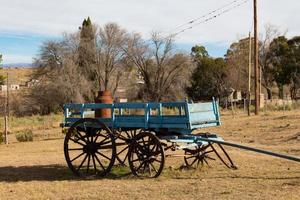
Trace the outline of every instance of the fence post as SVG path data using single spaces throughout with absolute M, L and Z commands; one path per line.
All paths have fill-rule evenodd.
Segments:
M 5 116 L 5 132 L 4 130 L 5 138 L 5 144 L 8 145 L 8 118 L 9 117 Z

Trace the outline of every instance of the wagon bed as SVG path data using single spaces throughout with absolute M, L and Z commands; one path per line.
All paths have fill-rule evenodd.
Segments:
M 111 109 L 111 118 L 96 118 L 111 129 L 120 128 L 135 129 L 133 128 L 150 129 L 158 131 L 163 129 L 169 131 L 179 134 L 190 134 L 194 129 L 218 126 L 221 124 L 220 119 L 219 107 L 217 102 L 214 100 L 210 102 L 200 103 L 174 102 L 162 103 L 125 103 L 103 104 L 87 103 L 89 104 L 67 104 L 64 106 L 65 112 L 65 118 L 62 126 L 69 127 L 80 118 L 95 118 L 95 109 Z

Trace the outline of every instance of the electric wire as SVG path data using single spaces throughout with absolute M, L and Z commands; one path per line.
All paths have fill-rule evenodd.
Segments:
M 230 12 L 230 11 L 235 9 L 249 2 L 249 0 L 244 0 L 240 2 L 237 0 L 235 0 L 235 1 L 228 4 L 225 5 L 227 6 L 223 6 L 222 9 L 217 9 L 214 11 L 210 12 L 210 15 L 213 14 L 215 15 L 210 16 L 207 14 L 202 16 L 209 16 L 203 20 L 197 23 L 193 24 L 193 23 L 199 20 L 200 19 L 202 19 L 202 17 L 197 18 L 193 20 L 188 23 L 187 23 L 184 25 L 192 24 L 194 25 L 192 25 L 184 28 L 176 32 L 169 34 L 169 37 L 176 37 L 176 36 L 185 32 L 188 30 L 192 29 L 195 27 L 200 25 L 201 24 L 206 23 L 214 19 L 219 17 L 224 14 Z M 233 6 L 230 6 L 237 2 L 239 2 L 239 3 Z M 223 9 L 227 7 L 230 7 L 226 9 Z M 183 27 L 183 25 L 180 26 Z M 220 11 L 222 12 L 217 12 Z
M 236 3 L 241 0 L 235 0 L 222 6 L 205 14 L 199 17 L 193 19 L 186 23 L 184 23 L 174 28 L 167 32 L 169 32 L 169 33 L 181 28 L 187 25 L 193 24 L 194 23 L 199 20 L 204 18 L 217 12 L 220 10 L 222 10 L 227 7 L 231 6 L 231 5 Z

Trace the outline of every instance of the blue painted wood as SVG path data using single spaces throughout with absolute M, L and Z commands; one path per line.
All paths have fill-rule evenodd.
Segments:
M 218 104 L 213 98 L 213 102 L 199 103 L 175 102 L 153 103 L 126 103 L 104 104 L 97 104 L 93 103 L 89 104 L 65 104 L 64 108 L 65 112 L 64 114 L 65 118 L 65 126 L 69 126 L 80 118 L 84 118 L 93 113 L 95 109 L 111 109 L 112 118 L 100 118 L 98 119 L 111 128 L 132 128 L 153 129 L 157 130 L 162 128 L 174 131 L 179 133 L 190 134 L 195 129 L 221 125 L 220 124 L 220 116 Z M 164 113 L 165 109 L 167 109 L 168 113 Z M 175 109 L 176 113 L 172 113 Z
M 119 108 L 132 109 L 145 109 L 147 107 L 147 103 L 117 103 L 113 104 L 114 109 L 115 108 Z

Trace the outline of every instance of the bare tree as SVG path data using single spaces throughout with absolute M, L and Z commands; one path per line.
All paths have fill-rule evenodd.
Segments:
M 101 28 L 100 28 L 97 40 L 97 62 L 95 71 L 97 83 L 98 81 L 101 90 L 110 90 L 114 94 L 120 82 L 124 64 L 124 53 L 123 49 L 127 38 L 127 32 L 115 23 L 110 23 Z
M 43 114 L 47 114 L 62 107 L 63 104 L 67 102 L 81 103 L 93 99 L 92 89 L 92 85 L 86 77 L 82 75 L 80 67 L 78 66 L 77 59 L 78 55 L 76 50 L 74 49 L 78 42 L 78 40 L 74 40 L 74 35 L 67 35 L 60 41 L 51 41 L 45 42 L 41 48 L 39 57 L 35 61 L 38 66 L 39 66 L 36 72 L 32 77 L 39 80 L 39 84 L 32 88 L 30 96 L 32 102 L 39 107 L 40 112 Z M 74 48 L 71 48 L 72 45 Z
M 270 55 L 270 45 L 274 38 L 276 38 L 280 35 L 281 35 L 277 27 L 274 26 L 270 24 L 266 24 L 265 27 L 265 32 L 261 37 L 259 47 L 259 55 L 260 59 L 259 60 L 259 64 L 261 69 L 262 85 L 266 90 L 267 91 L 268 99 L 272 99 L 272 88 L 274 81 L 274 79 L 272 71 L 272 58 Z
M 134 63 L 143 78 L 144 84 L 140 91 L 140 97 L 145 100 L 154 101 L 159 101 L 169 99 L 175 99 L 175 95 L 174 91 L 180 83 L 186 83 L 185 76 L 184 76 L 189 69 L 189 58 L 182 54 L 173 54 L 173 37 L 162 38 L 158 33 L 152 33 L 151 39 L 149 43 L 143 40 L 139 34 L 133 34 L 130 40 L 128 40 L 127 47 L 125 50 L 127 55 L 127 58 Z M 183 89 L 181 92 L 185 90 Z
M 232 44 L 230 46 L 225 57 L 228 67 L 227 75 L 228 85 L 236 90 L 240 90 L 245 92 L 248 91 L 248 83 L 246 80 L 248 79 L 248 75 L 249 49 L 249 38 L 243 38 L 245 39 L 240 39 L 239 41 Z

